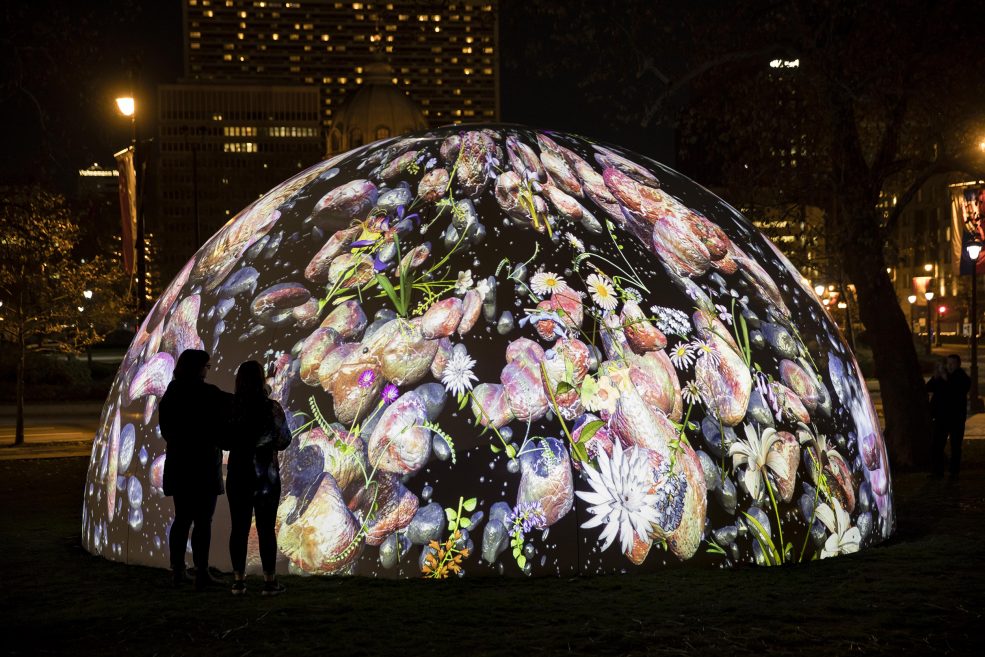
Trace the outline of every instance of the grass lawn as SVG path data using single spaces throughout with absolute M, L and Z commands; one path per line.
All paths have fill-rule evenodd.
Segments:
M 456 655 L 565 655 L 689 654 L 712 655 L 980 654 L 983 634 L 985 507 L 985 441 L 972 441 L 965 449 L 968 465 L 959 483 L 928 479 L 922 474 L 901 475 L 895 481 L 899 531 L 889 544 L 852 556 L 779 569 L 718 570 L 675 568 L 658 575 L 567 579 L 462 579 L 443 582 L 284 577 L 288 593 L 268 600 L 255 592 L 236 599 L 224 588 L 208 593 L 171 589 L 167 571 L 115 564 L 82 551 L 79 536 L 85 458 L 0 462 L 0 552 L 4 559 L 0 618 L 3 624 L 0 654 L 133 655 Z

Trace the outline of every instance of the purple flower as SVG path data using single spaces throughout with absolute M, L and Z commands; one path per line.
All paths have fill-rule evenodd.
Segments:
M 420 219 L 420 215 L 416 212 L 408 215 L 405 217 L 405 208 L 402 204 L 396 208 L 398 222 L 399 221 L 405 218 L 409 220 L 413 222 L 414 226 L 418 226 Z
M 364 239 L 355 241 L 350 244 L 350 249 L 372 246 L 376 243 L 375 239 L 372 240 L 368 239 Z
M 358 382 L 359 387 L 364 388 L 368 388 L 372 386 L 375 381 L 376 377 L 376 373 L 371 369 L 366 369 L 361 373 L 359 377 Z
M 507 529 L 511 534 L 519 529 L 525 535 L 533 529 L 546 527 L 546 518 L 539 502 L 531 503 L 519 503 L 505 519 Z
M 399 395 L 399 391 L 396 385 L 390 383 L 385 386 L 381 393 L 381 397 L 384 404 L 389 404 L 395 401 Z

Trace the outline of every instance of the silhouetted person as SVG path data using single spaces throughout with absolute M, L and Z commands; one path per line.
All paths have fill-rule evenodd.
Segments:
M 961 452 L 964 435 L 967 410 L 967 399 L 970 387 L 970 378 L 961 367 L 960 356 L 953 354 L 947 357 L 946 368 L 947 372 L 945 420 L 943 424 L 942 431 L 937 437 L 936 451 L 937 455 L 938 471 L 942 473 L 945 461 L 944 450 L 948 438 L 950 438 L 950 475 L 957 478 L 960 468 Z
M 230 450 L 227 468 L 226 489 L 230 512 L 231 528 L 229 543 L 230 556 L 234 573 L 233 595 L 246 593 L 245 570 L 248 538 L 252 520 L 255 514 L 261 562 L 264 578 L 263 595 L 275 595 L 284 591 L 284 587 L 275 579 L 275 566 L 277 551 L 275 522 L 281 491 L 278 452 L 285 449 L 291 441 L 291 433 L 283 410 L 279 403 L 268 398 L 262 366 L 257 361 L 248 361 L 240 364 L 236 377 L 234 406 L 227 445 Z
M 927 382 L 926 386 L 929 396 L 929 400 L 932 422 L 932 430 L 930 452 L 930 467 L 932 474 L 937 475 L 943 473 L 943 446 L 946 441 L 949 423 L 948 418 L 949 410 L 947 370 L 945 357 L 935 361 L 934 373 Z
M 175 516 L 168 537 L 171 563 L 175 585 L 185 580 L 185 554 L 189 531 L 194 524 L 191 538 L 193 559 L 196 570 L 196 589 L 205 589 L 212 582 L 208 570 L 212 519 L 218 494 L 222 494 L 221 452 L 218 447 L 230 413 L 232 396 L 205 381 L 211 356 L 202 350 L 185 350 L 180 354 L 173 373 L 173 379 L 161 401 L 159 409 L 159 422 L 162 435 L 167 444 L 163 478 L 164 494 L 173 497 Z

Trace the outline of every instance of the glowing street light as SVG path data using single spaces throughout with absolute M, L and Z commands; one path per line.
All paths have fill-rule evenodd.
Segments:
M 87 300 L 91 300 L 93 296 L 93 291 L 87 289 L 82 292 L 83 297 Z
M 931 302 L 934 297 L 934 292 L 929 290 L 924 293 L 927 304 L 927 353 L 930 354 L 932 349 L 932 342 L 933 338 L 932 323 Z
M 979 412 L 984 407 L 979 395 L 978 348 L 978 335 L 977 280 L 978 276 L 977 271 L 979 259 L 983 248 L 983 243 L 975 240 L 965 245 L 965 249 L 971 261 L 972 266 L 971 275 L 971 361 L 969 373 L 971 380 L 969 395 L 972 412 Z M 985 140 L 981 145 L 985 151 Z
M 815 293 L 819 296 L 823 295 L 826 289 L 825 285 L 819 284 L 814 287 L 814 289 Z
M 143 314 L 146 306 L 146 255 L 144 241 L 145 230 L 141 199 L 144 181 L 141 174 L 140 159 L 138 155 L 137 120 L 136 103 L 134 96 L 122 96 L 115 99 L 116 107 L 120 114 L 130 119 L 131 127 L 131 144 L 133 164 L 135 171 L 135 187 L 133 191 L 136 199 L 136 229 L 135 242 L 137 278 L 137 296 L 138 314 Z
M 135 115 L 136 107 L 135 99 L 132 97 L 126 96 L 128 97 L 119 97 L 115 99 L 116 104 L 119 112 L 126 117 L 131 117 Z

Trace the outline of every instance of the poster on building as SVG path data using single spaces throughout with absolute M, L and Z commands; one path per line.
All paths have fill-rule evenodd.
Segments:
M 985 186 L 978 185 L 958 187 L 952 194 L 952 244 L 953 262 L 960 263 L 958 274 L 963 275 L 980 274 L 985 273 L 985 249 L 979 255 L 977 263 L 973 263 L 965 248 L 967 244 L 974 241 L 985 242 Z
M 134 158 L 134 148 L 131 146 L 114 154 L 119 172 L 119 193 L 121 213 L 121 246 L 122 262 L 124 270 L 127 274 L 133 274 L 135 270 L 136 256 L 135 252 L 136 242 L 137 215 L 136 202 L 136 178 Z

